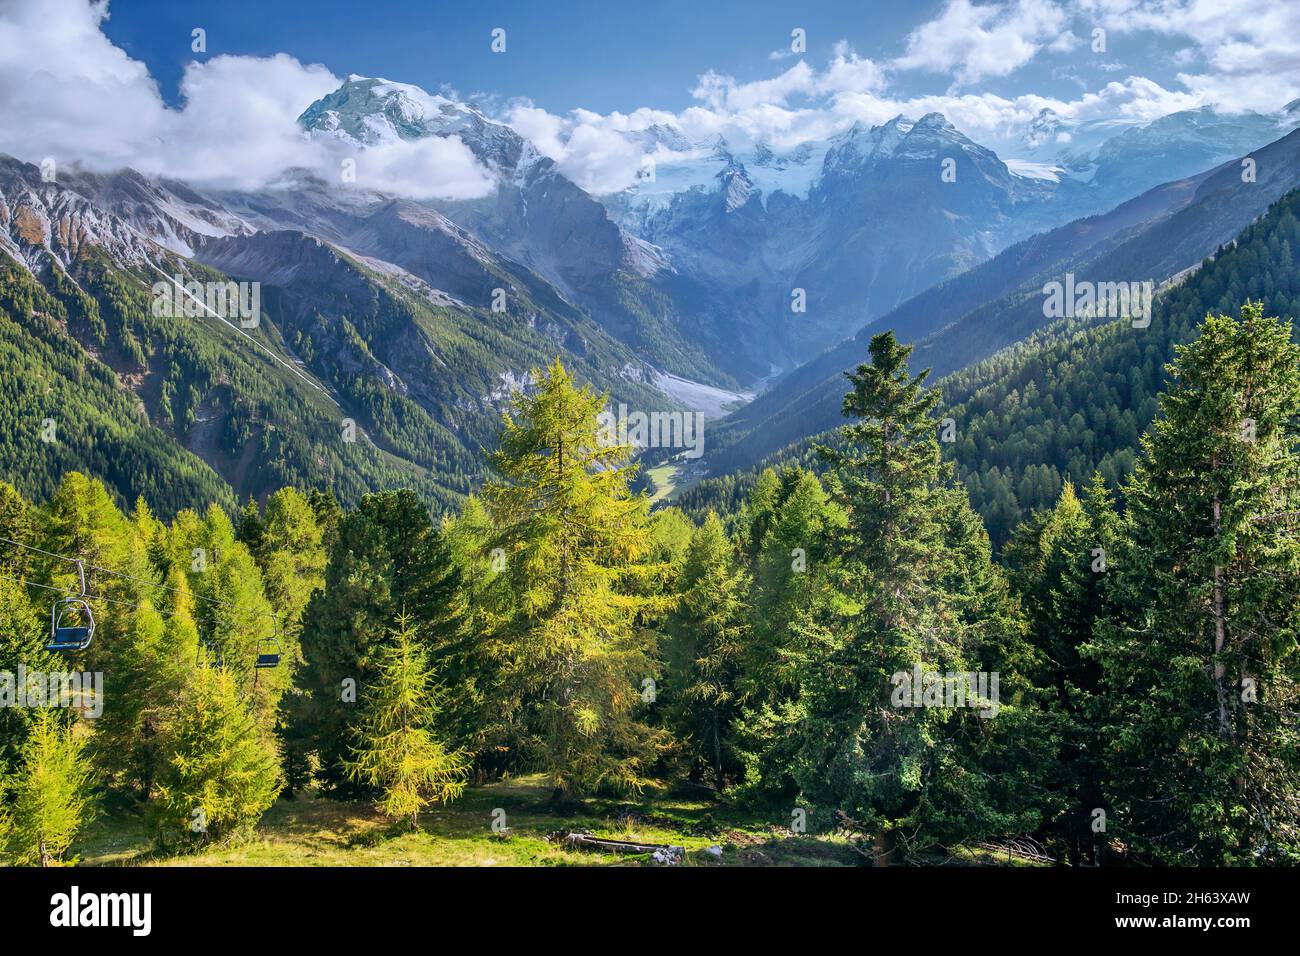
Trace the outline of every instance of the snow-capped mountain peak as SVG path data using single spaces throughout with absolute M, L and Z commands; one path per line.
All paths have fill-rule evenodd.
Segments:
M 364 148 L 401 141 L 412 141 L 432 136 L 460 138 L 480 160 L 500 169 L 513 169 L 520 159 L 524 141 L 511 127 L 489 119 L 473 107 L 439 94 L 431 94 L 417 86 L 353 74 L 337 89 L 313 103 L 300 115 L 298 122 L 309 134 L 336 137 L 351 146 Z
M 732 212 L 748 203 L 754 192 L 754 185 L 742 164 L 734 163 L 718 175 L 724 194 L 726 212 Z
M 908 159 L 933 158 L 957 150 L 988 153 L 955 128 L 941 112 L 930 112 L 915 121 L 899 114 L 882 125 L 868 127 L 859 121 L 834 140 L 826 156 L 824 175 L 839 174 L 893 158 Z
M 445 134 L 447 125 L 443 117 L 443 107 L 450 107 L 449 112 L 454 115 L 459 105 L 441 96 L 433 96 L 417 87 L 353 74 L 336 90 L 310 105 L 299 118 L 299 123 L 309 131 L 327 133 L 363 146 L 372 146 L 398 139 L 411 140 L 430 135 Z

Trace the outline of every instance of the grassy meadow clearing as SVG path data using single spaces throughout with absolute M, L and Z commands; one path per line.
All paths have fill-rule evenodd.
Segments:
M 649 854 L 619 854 L 570 849 L 545 839 L 549 833 L 583 831 L 609 839 L 685 847 L 684 865 L 731 866 L 799 865 L 858 866 L 866 860 L 843 838 L 794 834 L 780 822 L 718 804 L 708 795 L 662 794 L 627 803 L 598 799 L 577 800 L 558 812 L 550 801 L 551 790 L 542 774 L 468 788 L 460 800 L 424 812 L 417 833 L 383 818 L 369 802 L 332 800 L 307 792 L 278 802 L 266 813 L 251 840 L 178 855 L 160 855 L 153 847 L 144 818 L 133 811 L 104 812 L 75 848 L 83 865 L 318 866 L 497 866 L 642 865 L 651 863 Z M 510 834 L 502 836 L 492 832 L 493 810 L 503 809 Z M 715 845 L 721 849 L 721 857 L 706 851 Z

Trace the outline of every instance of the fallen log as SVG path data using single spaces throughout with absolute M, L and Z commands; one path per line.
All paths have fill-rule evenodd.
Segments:
M 685 848 L 680 846 L 641 843 L 601 838 L 585 833 L 571 832 L 559 837 L 559 842 L 568 847 L 626 854 L 658 854 L 667 860 L 676 861 L 684 858 Z

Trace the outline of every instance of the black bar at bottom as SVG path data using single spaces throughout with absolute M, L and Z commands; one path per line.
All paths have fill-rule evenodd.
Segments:
M 798 933 L 843 933 L 848 926 L 869 934 L 870 942 L 969 939 L 1007 938 L 1001 934 L 1043 930 L 1078 937 L 1197 933 L 1216 939 L 1291 925 L 1300 878 L 1297 870 L 990 869 L 601 868 L 421 869 L 92 868 L 0 871 L 0 908 L 9 940 L 40 934 L 113 937 L 126 943 L 235 941 L 289 933 L 295 941 L 340 944 L 352 939 L 370 946 L 405 930 L 434 933 L 448 944 L 462 933 L 553 942 L 602 930 L 652 940 L 662 934 L 711 933 L 731 947 L 748 935 L 763 941 L 783 922 Z M 117 922 L 117 926 L 71 926 L 73 922 Z

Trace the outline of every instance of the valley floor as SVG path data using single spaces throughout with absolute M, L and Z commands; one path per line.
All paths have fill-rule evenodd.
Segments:
M 715 803 L 706 795 L 644 797 L 633 805 L 602 799 L 588 799 L 556 813 L 544 777 L 534 776 L 469 788 L 460 800 L 422 814 L 420 831 L 412 833 L 385 820 L 368 803 L 337 801 L 309 794 L 278 802 L 263 819 L 253 841 L 179 856 L 161 856 L 153 850 L 143 818 L 135 814 L 106 815 L 95 823 L 75 848 L 83 865 L 312 866 L 538 866 L 647 864 L 649 855 L 619 855 L 568 849 L 544 839 L 550 832 L 583 830 L 610 839 L 685 847 L 684 865 L 749 866 L 855 866 L 866 861 L 844 838 L 795 835 L 778 822 Z M 503 809 L 511 832 L 506 839 L 492 833 L 493 810 Z M 722 850 L 720 858 L 706 851 L 715 845 Z

